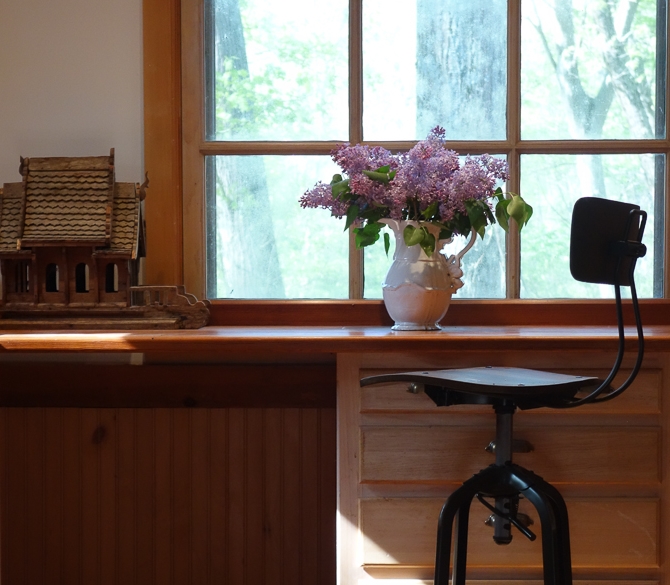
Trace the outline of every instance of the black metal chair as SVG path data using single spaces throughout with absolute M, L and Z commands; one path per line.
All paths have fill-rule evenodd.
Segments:
M 469 511 L 472 500 L 477 497 L 492 513 L 494 520 L 494 542 L 507 545 L 512 540 L 511 527 L 515 527 L 532 540 L 536 537 L 523 523 L 518 512 L 519 499 L 522 495 L 536 507 L 541 523 L 544 585 L 572 585 L 568 514 L 565 503 L 559 491 L 533 472 L 513 463 L 513 414 L 517 408 L 524 410 L 541 407 L 568 408 L 609 400 L 621 394 L 632 382 L 641 367 L 644 350 L 644 340 L 634 280 L 635 261 L 647 252 L 642 240 L 647 214 L 635 205 L 596 198 L 583 198 L 576 203 L 573 211 L 570 250 L 570 270 L 576 281 L 614 285 L 619 338 L 619 347 L 613 368 L 604 380 L 518 368 L 493 367 L 407 372 L 366 377 L 361 380 L 361 386 L 384 382 L 399 381 L 409 382 L 412 392 L 425 391 L 438 407 L 460 404 L 487 404 L 492 406 L 496 414 L 495 462 L 469 479 L 448 498 L 441 511 L 438 522 L 435 585 L 449 585 L 452 533 L 455 532 L 452 585 L 465 585 Z M 637 332 L 637 359 L 630 374 L 621 386 L 613 389 L 611 385 L 621 365 L 625 350 L 625 339 L 620 286 L 630 287 Z

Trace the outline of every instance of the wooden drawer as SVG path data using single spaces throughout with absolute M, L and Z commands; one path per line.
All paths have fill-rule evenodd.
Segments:
M 513 461 L 543 476 L 550 483 L 598 482 L 655 483 L 660 482 L 660 429 L 654 427 L 516 426 L 515 438 L 528 440 L 535 449 L 532 453 L 516 453 Z M 361 428 L 361 481 L 408 482 L 461 482 L 493 462 L 495 457 L 483 450 L 495 436 L 494 428 L 446 426 L 367 426 Z
M 540 412 L 544 415 L 560 416 L 566 413 L 574 413 L 580 416 L 587 416 L 599 413 L 614 414 L 618 413 L 633 414 L 659 414 L 661 402 L 662 373 L 661 369 L 646 369 L 641 372 L 631 386 L 620 396 L 614 400 L 595 405 L 585 405 L 573 410 L 540 409 L 531 413 Z M 415 395 L 407 392 L 407 384 L 401 383 L 368 386 L 361 388 L 361 412 L 366 413 L 382 412 L 431 413 L 440 412 L 453 415 L 457 413 L 491 413 L 491 406 L 464 405 L 438 409 L 428 396 L 421 394 Z M 561 373 L 603 377 L 609 373 L 603 370 L 577 370 L 551 370 Z M 377 370 L 364 370 L 360 372 L 361 377 L 390 372 L 391 370 Z M 614 384 L 623 380 L 622 376 L 618 376 Z M 403 371 L 412 370 L 407 368 Z
M 606 568 L 631 569 L 656 569 L 660 565 L 657 547 L 659 527 L 659 502 L 655 499 L 614 498 L 610 499 L 575 498 L 566 500 L 569 512 L 573 570 Z M 425 578 L 425 567 L 432 567 L 434 563 L 437 519 L 444 500 L 432 498 L 391 498 L 360 501 L 360 521 L 363 538 L 363 565 L 373 571 L 375 566 L 397 566 L 407 576 L 412 567 L 416 567 L 416 578 Z M 507 546 L 498 546 L 492 540 L 492 529 L 483 523 L 490 513 L 475 500 L 471 507 L 469 530 L 468 567 L 541 567 L 541 540 L 539 523 L 535 509 L 529 502 L 522 500 L 520 509 L 536 521 L 532 528 L 539 536 L 533 543 L 515 530 L 513 542 Z

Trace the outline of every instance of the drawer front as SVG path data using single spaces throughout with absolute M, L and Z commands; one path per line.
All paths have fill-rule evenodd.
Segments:
M 626 498 L 598 499 L 577 498 L 567 500 L 569 514 L 573 568 L 577 571 L 581 568 L 657 569 L 659 565 L 657 545 L 659 504 L 657 499 L 630 499 Z M 360 501 L 361 531 L 363 535 L 363 561 L 365 566 L 396 565 L 407 575 L 408 568 L 416 567 L 416 577 L 421 578 L 425 573 L 424 567 L 434 565 L 437 519 L 444 500 L 432 498 L 391 498 Z M 492 529 L 483 523 L 490 513 L 477 501 L 472 503 L 469 526 L 468 567 L 538 567 L 542 564 L 540 527 L 537 512 L 529 502 L 522 500 L 520 509 L 535 521 L 531 528 L 539 536 L 533 543 L 515 530 L 513 541 L 509 546 L 497 546 L 492 539 Z
M 658 369 L 642 370 L 631 386 L 620 396 L 613 400 L 598 404 L 585 405 L 571 411 L 548 409 L 530 412 L 542 412 L 543 416 L 549 415 L 560 416 L 568 412 L 583 415 L 601 413 L 614 414 L 618 413 L 633 414 L 659 414 L 661 401 L 662 371 Z M 407 392 L 407 383 L 390 383 L 362 387 L 361 392 L 361 412 L 365 413 L 397 411 L 401 412 L 434 413 L 437 408 L 428 396 L 424 394 L 415 395 Z M 456 413 L 461 412 L 469 413 L 480 412 L 491 413 L 491 407 L 466 405 L 439 409 L 439 411 Z M 562 373 L 601 377 L 605 377 L 608 372 L 601 370 L 551 370 Z M 392 370 L 362 370 L 361 377 L 389 372 Z M 623 381 L 624 376 L 618 376 L 614 384 Z
M 598 482 L 655 483 L 660 481 L 660 430 L 653 427 L 587 427 L 583 426 L 529 427 L 516 425 L 515 438 L 527 440 L 534 448 L 534 452 L 514 454 L 514 461 L 544 477 L 548 482 Z M 495 436 L 494 428 L 444 426 L 368 426 L 361 429 L 361 481 L 410 482 L 461 482 L 483 468 L 494 462 L 494 456 L 483 450 Z

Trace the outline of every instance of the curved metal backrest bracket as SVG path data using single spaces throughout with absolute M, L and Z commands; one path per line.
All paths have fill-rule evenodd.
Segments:
M 619 345 L 614 365 L 605 380 L 585 397 L 570 400 L 555 406 L 559 408 L 575 407 L 586 403 L 607 401 L 619 395 L 628 388 L 640 370 L 644 353 L 644 338 L 634 277 L 636 261 L 646 254 L 646 247 L 642 242 L 648 214 L 635 205 L 596 198 L 584 198 L 578 200 L 573 211 L 570 257 L 570 267 L 574 278 L 581 281 L 603 284 L 613 284 L 615 292 Z M 626 381 L 614 390 L 611 385 L 620 368 L 625 351 L 625 338 L 621 286 L 629 286 L 636 326 L 638 351 L 636 362 Z M 591 266 L 590 262 L 599 262 Z

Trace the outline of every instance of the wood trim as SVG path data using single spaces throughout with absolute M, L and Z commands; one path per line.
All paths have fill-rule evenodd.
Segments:
M 358 558 L 359 540 L 359 504 L 358 495 L 361 462 L 359 458 L 360 438 L 360 407 L 361 393 L 357 390 L 360 366 L 360 356 L 353 354 L 339 357 L 337 374 L 339 383 L 337 406 L 337 504 L 336 549 L 338 573 L 338 584 L 365 583 L 366 575 L 361 568 L 362 559 Z
M 52 363 L 46 364 L 0 363 L 0 379 L 6 380 L 0 387 L 0 407 L 143 408 L 335 408 L 336 377 L 334 364 L 288 364 L 164 365 L 137 366 L 131 365 L 78 364 L 74 367 L 70 364 Z
M 151 187 L 146 204 L 148 231 L 146 282 L 150 284 L 186 284 L 187 290 L 204 299 L 206 278 L 203 192 L 205 155 L 283 153 L 295 148 L 299 152 L 329 152 L 334 143 L 249 143 L 203 142 L 201 91 L 185 91 L 182 100 L 181 87 L 203 88 L 202 36 L 203 0 L 143 0 L 144 36 L 145 158 L 145 167 L 151 176 Z M 460 152 L 509 154 L 512 167 L 516 167 L 509 189 L 518 190 L 518 167 L 520 153 L 570 154 L 589 153 L 666 153 L 666 179 L 670 164 L 667 154 L 670 148 L 670 136 L 652 140 L 592 140 L 522 141 L 518 135 L 519 96 L 512 92 L 509 101 L 508 122 L 516 132 L 506 140 L 476 143 L 452 142 L 448 146 Z M 508 273 L 508 296 L 517 297 L 518 250 L 512 235 L 509 249 L 512 259 Z M 666 296 L 670 271 L 670 230 L 666 230 L 665 287 Z M 401 142 L 379 143 L 392 150 L 407 148 L 413 143 Z M 513 81 L 510 76 L 511 62 L 520 59 L 517 50 L 509 54 L 508 83 Z M 356 22 L 360 15 L 360 0 L 352 4 L 352 17 Z M 518 21 L 518 7 L 512 2 L 508 17 Z M 300 310 L 304 315 L 313 309 L 306 305 Z M 357 80 L 361 73 L 354 67 L 353 75 Z M 360 288 L 355 280 L 352 286 L 354 293 Z M 666 205 L 666 216 L 670 217 L 670 205 Z M 666 180 L 666 201 L 670 183 Z M 182 139 L 182 104 L 183 108 L 183 144 Z M 310 318 L 318 320 L 319 312 Z M 339 310 L 335 304 L 330 311 Z M 381 322 L 386 322 L 382 311 Z M 358 92 L 354 83 L 354 95 Z
M 183 92 L 183 128 L 182 133 L 184 192 L 183 196 L 184 238 L 184 282 L 187 290 L 201 299 L 206 296 L 206 266 L 205 215 L 206 211 L 205 194 L 205 160 L 201 150 L 204 140 L 204 106 L 203 102 L 204 88 L 203 23 L 204 13 L 203 0 L 182 0 L 182 61 L 183 65 L 181 82 L 184 87 L 190 90 Z
M 543 141 L 518 139 L 519 128 L 515 132 L 516 137 L 509 140 L 468 142 L 464 141 L 447 141 L 446 146 L 463 154 L 507 154 L 515 151 L 521 154 L 639 154 L 656 153 L 665 154 L 670 148 L 670 140 L 663 139 L 635 140 L 551 140 Z M 200 153 L 208 155 L 219 155 L 236 154 L 243 155 L 256 154 L 260 155 L 305 154 L 329 154 L 332 149 L 341 143 L 340 141 L 306 141 L 284 142 L 254 141 L 239 142 L 235 141 L 208 141 L 200 144 Z M 371 141 L 359 140 L 360 143 L 383 147 L 394 152 L 410 149 L 418 141 Z M 510 111 L 517 111 L 520 107 L 519 101 L 517 108 L 510 108 Z
M 150 178 L 150 184 L 145 202 L 145 215 L 148 226 L 147 233 L 146 284 L 171 285 L 183 283 L 182 255 L 182 185 L 181 134 L 181 102 L 180 9 L 179 0 L 143 0 L 144 118 L 144 166 Z
M 211 301 L 210 312 L 210 325 L 217 326 L 386 326 L 390 327 L 393 323 L 381 300 L 309 300 L 248 301 L 236 300 Z M 441 324 L 447 326 L 606 326 L 615 324 L 616 317 L 613 300 L 586 300 L 578 301 L 556 300 L 508 300 L 453 300 Z M 644 325 L 670 325 L 670 301 L 663 299 L 640 300 L 642 317 Z M 629 302 L 624 302 L 627 323 L 633 323 L 632 307 Z

